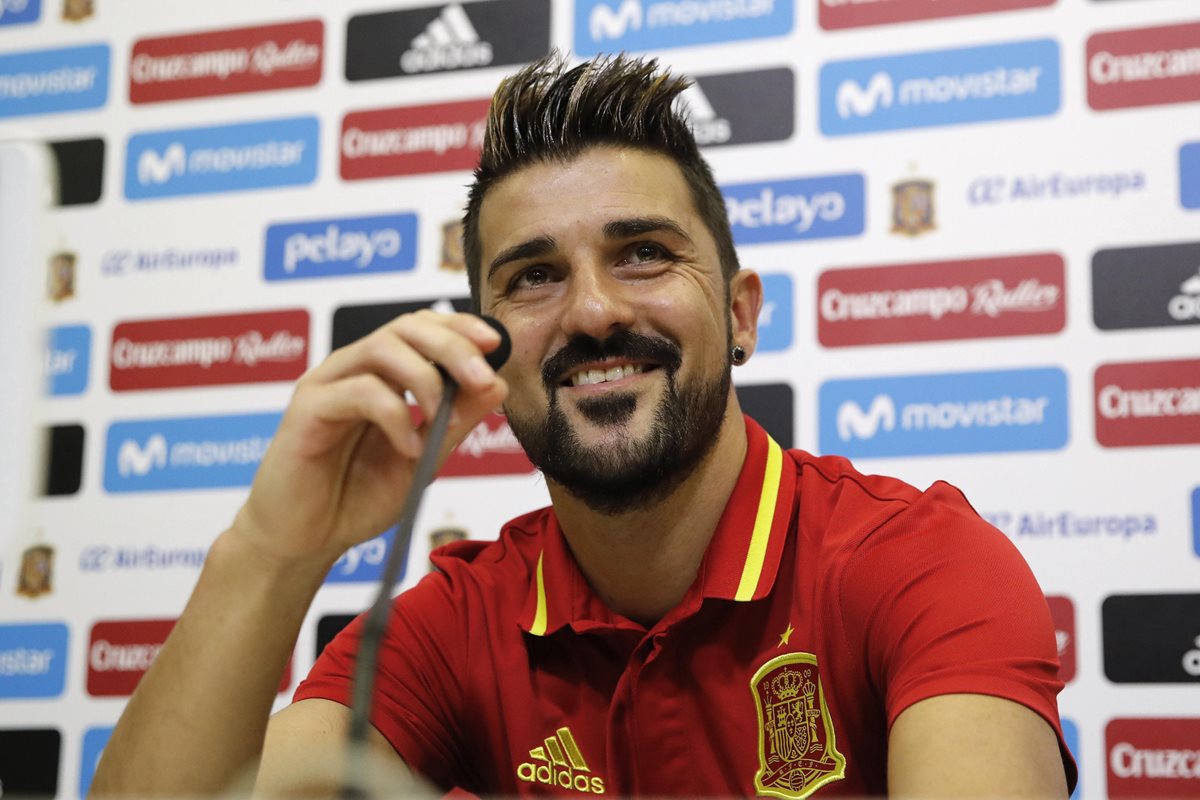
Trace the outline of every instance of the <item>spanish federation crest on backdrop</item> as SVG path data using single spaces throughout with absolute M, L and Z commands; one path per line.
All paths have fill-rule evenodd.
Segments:
M 825 702 L 816 658 L 812 653 L 793 652 L 770 659 L 755 674 L 750 684 L 757 708 L 760 765 L 755 777 L 755 788 L 758 793 L 788 800 L 806 798 L 822 786 L 845 777 L 845 758 L 837 749 L 833 721 Z

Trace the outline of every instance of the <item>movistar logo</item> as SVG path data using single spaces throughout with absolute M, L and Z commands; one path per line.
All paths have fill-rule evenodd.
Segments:
M 864 117 L 874 113 L 877 107 L 890 108 L 894 101 L 894 87 L 890 75 L 885 72 L 877 72 L 870 79 L 865 87 L 861 86 L 853 79 L 847 79 L 838 86 L 836 98 L 838 115 L 843 118 L 854 116 Z
M 605 794 L 604 778 L 590 775 L 590 770 L 569 728 L 564 726 L 556 731 L 555 735 L 545 739 L 542 745 L 529 751 L 530 760 L 520 764 L 517 769 L 517 777 L 524 782 L 555 786 L 583 793 Z
M 869 439 L 875 436 L 881 425 L 885 431 L 894 430 L 896 423 L 896 413 L 895 404 L 889 395 L 876 395 L 866 412 L 853 400 L 846 401 L 839 408 L 837 414 L 837 428 L 839 438 L 843 441 L 848 441 L 853 437 L 860 439 Z

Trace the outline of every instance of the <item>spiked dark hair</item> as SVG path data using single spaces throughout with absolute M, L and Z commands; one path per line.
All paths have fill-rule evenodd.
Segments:
M 478 225 L 483 198 L 491 186 L 521 168 L 540 163 L 570 161 L 592 146 L 605 145 L 653 151 L 673 158 L 689 187 L 695 207 L 715 241 L 725 283 L 740 269 L 724 202 L 710 169 L 700 153 L 687 119 L 673 108 L 674 101 L 692 82 L 661 69 L 655 59 L 638 59 L 623 55 L 597 57 L 568 70 L 564 58 L 555 51 L 502 81 L 491 101 L 480 161 L 469 192 L 464 221 L 464 249 L 473 305 L 479 311 L 481 299 L 481 250 Z

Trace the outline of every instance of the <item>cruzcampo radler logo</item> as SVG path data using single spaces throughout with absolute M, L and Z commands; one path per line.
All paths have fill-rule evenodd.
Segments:
M 755 776 L 755 788 L 758 793 L 790 800 L 805 798 L 827 783 L 843 779 L 845 774 L 845 757 L 837 750 L 833 722 L 824 698 L 816 657 L 808 653 L 790 653 L 771 659 L 756 672 L 750 686 L 756 702 L 759 732 L 759 768 Z

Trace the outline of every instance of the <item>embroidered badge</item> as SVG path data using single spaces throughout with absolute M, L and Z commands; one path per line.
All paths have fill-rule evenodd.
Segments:
M 791 800 L 805 798 L 827 783 L 843 779 L 845 774 L 845 757 L 837 750 L 832 719 L 825 702 L 816 657 L 808 653 L 790 653 L 770 659 L 755 673 L 750 685 L 756 704 L 759 727 L 759 768 L 755 776 L 755 789 L 761 794 Z

